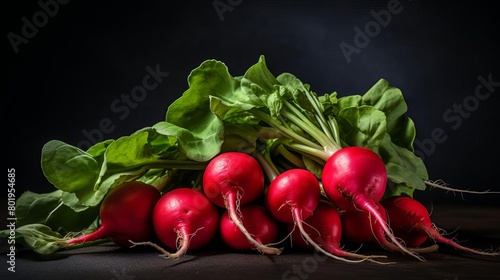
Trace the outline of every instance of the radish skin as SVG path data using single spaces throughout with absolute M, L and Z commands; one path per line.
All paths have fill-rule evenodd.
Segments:
M 265 208 L 256 204 L 250 204 L 241 207 L 240 210 L 242 223 L 254 239 L 261 244 L 269 244 L 275 241 L 278 235 L 278 225 L 275 219 L 271 217 Z M 256 249 L 255 245 L 249 242 L 247 238 L 229 216 L 227 209 L 221 216 L 220 223 L 220 228 L 219 230 L 221 238 L 226 245 L 233 249 L 245 251 L 254 250 Z
M 384 163 L 378 154 L 371 150 L 363 147 L 351 146 L 339 150 L 332 155 L 326 162 L 323 168 L 322 175 L 322 181 L 325 193 L 330 200 L 341 210 L 351 210 L 354 208 L 369 213 L 373 218 L 377 220 L 391 242 L 399 248 L 401 252 L 408 254 L 422 261 L 426 259 L 411 251 L 397 240 L 389 226 L 384 220 L 377 208 L 376 203 L 380 201 L 385 193 L 387 181 L 387 172 Z
M 176 252 L 172 253 L 151 242 L 134 242 L 134 245 L 150 245 L 162 252 L 164 257 L 176 259 L 187 253 L 188 250 L 195 250 L 203 247 L 213 240 L 217 232 L 219 221 L 219 214 L 216 207 L 207 199 L 203 193 L 197 190 L 189 188 L 178 188 L 165 193 L 159 200 L 154 208 L 153 215 L 153 223 L 156 235 L 162 244 Z
M 314 174 L 305 169 L 293 168 L 280 173 L 270 184 L 265 195 L 265 204 L 270 213 L 279 221 L 297 226 L 301 234 L 305 239 L 312 246 L 318 251 L 332 258 L 348 262 L 360 262 L 369 258 L 367 257 L 363 259 L 353 260 L 337 256 L 327 251 L 321 246 L 313 240 L 304 227 L 304 220 L 311 216 L 316 209 L 320 200 L 320 187 L 319 182 Z
M 102 222 L 98 229 L 91 233 L 87 234 L 64 241 L 67 246 L 76 245 L 107 238 L 111 240 L 116 245 L 123 248 L 129 247 L 133 244 L 130 240 L 137 242 L 146 241 L 154 236 L 154 232 L 152 218 L 152 213 L 156 203 L 160 199 L 161 195 L 157 189 L 151 185 L 136 181 L 130 181 L 116 187 L 108 192 L 100 207 L 99 216 Z
M 230 218 L 250 242 L 262 253 L 280 255 L 281 249 L 268 246 L 257 241 L 244 226 L 239 213 L 239 207 L 243 206 L 255 201 L 258 198 L 263 195 L 264 189 L 264 173 L 258 161 L 248 154 L 240 152 L 224 152 L 214 157 L 208 164 L 203 174 L 203 190 L 208 199 L 217 205 L 226 209 Z
M 425 206 L 415 199 L 407 196 L 395 196 L 384 199 L 381 202 L 387 210 L 390 222 L 394 230 L 394 234 L 412 246 L 419 246 L 429 238 L 452 247 L 469 253 L 486 256 L 499 256 L 500 252 L 487 252 L 463 246 L 452 240 L 447 238 L 440 234 L 432 222 L 430 215 Z
M 328 202 L 321 200 L 314 212 L 311 216 L 304 220 L 305 227 L 304 228 L 312 240 L 317 240 L 317 243 L 328 252 L 332 254 L 340 257 L 358 259 L 366 259 L 370 261 L 373 258 L 384 258 L 387 256 L 368 256 L 347 251 L 342 249 L 340 244 L 343 230 L 340 217 L 337 208 Z M 294 224 L 288 224 L 288 229 L 291 233 L 292 244 L 302 248 L 314 248 L 312 244 L 308 243 L 299 231 L 294 231 Z
M 400 251 L 400 248 L 387 240 L 385 233 L 378 220 L 372 219 L 370 213 L 369 213 L 355 209 L 343 211 L 340 215 L 342 226 L 344 239 L 357 244 L 377 244 L 387 250 L 396 251 Z M 439 247 L 436 245 L 432 245 L 428 247 L 421 248 L 404 242 L 410 251 L 418 253 L 428 253 L 436 251 Z M 385 210 L 381 203 L 376 203 L 377 209 L 386 223 L 387 221 L 387 215 Z M 396 238 L 400 236 L 395 234 Z

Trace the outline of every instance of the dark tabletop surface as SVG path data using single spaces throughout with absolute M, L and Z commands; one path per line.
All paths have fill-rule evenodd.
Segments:
M 190 252 L 178 260 L 165 259 L 159 256 L 159 252 L 151 247 L 136 247 L 128 249 L 120 249 L 109 243 L 62 252 L 52 257 L 40 256 L 28 251 L 19 250 L 16 254 L 15 273 L 8 271 L 6 244 L 2 239 L 2 253 L 0 257 L 0 279 L 104 279 L 108 280 L 157 279 L 298 279 L 392 279 L 390 278 L 457 280 L 470 279 L 500 279 L 500 257 L 489 257 L 474 255 L 456 250 L 442 244 L 437 252 L 425 254 L 426 263 L 399 253 L 384 251 L 375 247 L 362 247 L 359 252 L 366 254 L 385 254 L 393 264 L 382 265 L 368 262 L 356 263 L 347 263 L 329 258 L 319 253 L 308 251 L 301 251 L 286 247 L 280 256 L 262 255 L 255 252 L 235 252 L 214 244 L 203 250 Z M 438 227 L 448 232 L 448 237 L 453 237 L 463 245 L 484 250 L 500 248 L 500 207 L 490 206 L 434 205 L 431 218 Z

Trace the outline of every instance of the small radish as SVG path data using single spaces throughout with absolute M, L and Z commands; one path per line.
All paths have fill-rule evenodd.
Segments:
M 370 214 L 367 212 L 355 209 L 350 209 L 341 211 L 340 216 L 343 232 L 343 238 L 347 241 L 357 244 L 378 244 L 387 250 L 387 243 L 389 243 L 385 237 L 385 233 L 378 220 L 371 218 Z M 386 224 L 387 221 L 387 217 L 384 210 L 380 207 L 380 203 L 376 201 L 377 210 Z
M 268 244 L 275 241 L 278 235 L 278 225 L 276 221 L 267 211 L 264 207 L 256 204 L 251 204 L 240 207 L 241 220 L 244 226 L 255 240 L 262 244 Z M 229 216 L 227 209 L 222 215 L 220 221 L 220 230 L 219 230 L 222 241 L 231 248 L 244 251 L 249 250 L 256 249 L 255 245 L 249 242 L 247 238 Z
M 265 195 L 265 204 L 270 213 L 279 221 L 297 226 L 301 234 L 309 244 L 319 251 L 332 258 L 349 262 L 357 262 L 365 260 L 351 260 L 334 255 L 327 251 L 320 245 L 313 240 L 304 227 L 304 220 L 311 216 L 319 204 L 321 192 L 319 182 L 315 175 L 306 169 L 292 168 L 280 173 L 270 184 Z
M 280 249 L 265 245 L 255 240 L 243 224 L 239 215 L 240 207 L 253 202 L 263 195 L 264 189 L 264 173 L 258 161 L 248 154 L 241 152 L 225 152 L 213 157 L 207 165 L 203 174 L 203 190 L 208 199 L 217 205 L 226 209 L 230 218 L 252 244 L 260 251 L 267 254 L 281 254 Z
M 397 240 L 386 222 L 377 209 L 377 204 L 382 198 L 386 190 L 387 178 L 387 172 L 384 163 L 378 154 L 371 150 L 363 147 L 352 146 L 340 149 L 327 159 L 322 171 L 322 182 L 326 196 L 338 207 L 342 210 L 357 209 L 369 213 L 373 218 L 377 220 L 387 236 L 401 251 L 410 255 L 422 261 L 426 260 L 409 250 Z
M 321 200 L 313 214 L 304 220 L 304 228 L 309 236 L 328 252 L 339 257 L 359 259 L 369 259 L 375 257 L 386 257 L 384 256 L 367 256 L 343 250 L 340 245 L 343 230 L 340 217 L 337 209 L 331 203 Z M 292 244 L 302 248 L 312 248 L 314 247 L 303 238 L 299 231 L 294 231 L 294 224 L 288 224 L 288 228 L 292 233 Z
M 377 244 L 386 250 L 399 251 L 401 249 L 388 240 L 387 239 L 383 228 L 378 220 L 371 218 L 370 213 L 354 209 L 341 211 L 340 218 L 342 225 L 344 239 L 353 243 L 360 244 Z M 438 246 L 434 245 L 423 248 L 409 248 L 412 252 L 421 253 L 429 253 L 437 250 Z M 387 215 L 384 207 L 377 201 L 377 210 L 385 222 L 387 222 Z M 406 246 L 414 246 L 405 242 Z M 394 234 L 397 238 L 398 235 Z
M 173 250 L 178 250 L 174 253 L 170 253 L 159 246 L 151 242 L 137 242 L 133 245 L 149 245 L 154 247 L 160 251 L 168 258 L 177 259 L 188 251 L 202 248 L 215 238 L 219 224 L 219 214 L 217 208 L 208 200 L 204 194 L 197 190 L 189 188 L 178 188 L 167 192 L 161 197 L 154 208 L 152 217 L 156 235 L 160 242 L 167 247 Z
M 442 243 L 464 251 L 469 253 L 487 256 L 499 256 L 500 253 L 496 252 L 486 252 L 470 248 L 463 246 L 452 240 L 441 235 L 431 221 L 430 215 L 425 206 L 415 199 L 407 196 L 393 196 L 385 199 L 381 201 L 388 213 L 389 220 L 392 226 L 395 235 L 402 239 L 411 246 L 419 246 L 425 242 L 429 237 L 439 243 Z
M 101 239 L 108 238 L 115 244 L 121 247 L 128 247 L 133 244 L 129 241 L 140 242 L 148 240 L 154 237 L 154 230 L 152 220 L 152 215 L 155 205 L 161 196 L 159 191 L 151 185 L 136 181 L 130 181 L 116 187 L 108 192 L 100 207 L 99 216 L 101 220 L 101 224 L 98 229 L 91 233 L 70 239 L 64 242 L 68 245 L 74 245 L 94 241 Z

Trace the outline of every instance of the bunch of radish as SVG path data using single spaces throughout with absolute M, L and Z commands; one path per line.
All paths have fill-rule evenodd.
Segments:
M 347 262 L 369 261 L 382 264 L 390 264 L 375 259 L 388 257 L 384 255 L 364 255 L 342 249 L 341 241 L 363 244 L 378 244 L 385 250 L 398 251 L 424 261 L 420 253 L 430 253 L 437 250 L 437 245 L 419 247 L 430 238 L 437 242 L 449 245 L 469 253 L 492 256 L 500 254 L 465 247 L 441 235 L 432 223 L 425 207 L 416 200 L 407 196 L 398 196 L 382 199 L 386 183 L 385 168 L 378 155 L 368 149 L 359 147 L 351 147 L 338 150 L 325 165 L 321 181 L 307 169 L 293 168 L 273 176 L 266 187 L 263 168 L 257 159 L 248 154 L 240 152 L 224 152 L 213 158 L 207 166 L 203 175 L 203 191 L 192 188 L 176 188 L 162 194 L 153 186 L 140 182 L 127 182 L 108 193 L 101 206 L 100 217 L 103 223 L 93 232 L 66 240 L 67 247 L 102 239 L 108 239 L 121 247 L 148 245 L 158 249 L 165 258 L 178 259 L 188 252 L 201 249 L 216 241 L 218 235 L 223 243 L 232 249 L 244 252 L 255 250 L 263 254 L 279 255 L 283 249 L 274 247 L 286 239 L 278 240 L 281 231 L 296 247 L 314 249 L 334 259 Z M 161 244 L 152 241 L 157 239 Z
M 425 261 L 423 254 L 435 253 L 441 243 L 471 254 L 498 256 L 500 252 L 468 248 L 443 236 L 432 222 L 426 208 L 409 194 L 426 186 L 448 188 L 429 179 L 422 161 L 413 151 L 414 123 L 403 115 L 407 107 L 400 92 L 381 79 L 363 96 L 356 95 L 339 98 L 334 94 L 319 96 L 292 74 L 284 73 L 276 77 L 268 70 L 263 56 L 242 76 L 232 77 L 223 62 L 208 60 L 192 71 L 188 79 L 190 88 L 168 108 L 165 120 L 125 138 L 100 142 L 86 152 L 59 141 L 50 142 L 43 151 L 43 169 L 50 182 L 64 192 L 57 207 L 49 212 L 49 217 L 63 205 L 77 209 L 100 205 L 99 225 L 93 232 L 64 238 L 57 243 L 64 248 L 89 244 L 97 240 L 109 240 L 121 247 L 144 245 L 155 247 L 165 258 L 178 259 L 190 252 L 221 242 L 230 249 L 245 252 L 253 251 L 266 255 L 281 255 L 287 246 L 315 250 L 335 260 L 353 263 L 368 261 L 380 264 L 391 264 L 380 260 L 388 257 L 384 254 L 364 254 L 344 249 L 343 243 L 378 245 L 385 252 L 389 251 Z M 387 186 L 391 184 L 396 185 L 397 192 Z M 67 178 L 80 178 L 74 181 Z

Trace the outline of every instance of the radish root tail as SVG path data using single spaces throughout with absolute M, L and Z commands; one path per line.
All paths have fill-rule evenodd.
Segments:
M 405 253 L 411 256 L 416 258 L 421 261 L 425 262 L 426 261 L 423 257 L 418 255 L 417 252 L 413 252 L 408 248 L 403 245 L 394 235 L 389 227 L 389 225 L 387 224 L 379 213 L 377 209 L 376 209 L 372 206 L 368 204 L 365 204 L 366 211 L 370 214 L 370 218 L 372 214 L 374 217 L 380 224 L 387 236 L 391 240 L 394 245 L 398 247 L 400 252 Z M 393 248 L 388 248 L 391 249 Z
M 322 248 L 319 244 L 315 242 L 305 230 L 303 226 L 302 217 L 300 209 L 296 208 L 293 210 L 294 223 L 299 229 L 303 238 L 312 246 L 318 251 L 334 259 L 340 260 L 346 262 L 353 263 L 357 263 L 365 261 L 369 261 L 380 264 L 392 264 L 385 262 L 387 263 L 377 261 L 372 258 L 385 258 L 387 257 L 382 255 L 380 256 L 368 256 L 357 254 L 346 252 L 350 256 L 356 259 L 349 259 L 338 256 L 331 253 Z
M 259 252 L 266 254 L 271 254 L 278 255 L 282 253 L 282 249 L 280 249 L 265 245 L 259 242 L 253 238 L 246 228 L 245 228 L 241 219 L 241 215 L 238 215 L 239 211 L 239 199 L 235 199 L 234 195 L 229 194 L 225 200 L 226 207 L 228 211 L 229 217 L 245 236 L 250 243 L 254 245 Z
M 149 241 L 143 242 L 134 242 L 130 240 L 128 241 L 133 244 L 130 248 L 137 246 L 149 246 L 153 247 L 162 253 L 160 256 L 167 258 L 174 259 L 178 259 L 186 252 L 183 252 L 179 250 L 175 253 L 173 253 L 169 252 L 160 246 L 155 243 Z
M 424 229 L 427 233 L 431 239 L 435 240 L 437 242 L 445 244 L 450 246 L 456 249 L 473 254 L 475 254 L 485 256 L 500 256 L 500 248 L 495 249 L 497 250 L 492 250 L 492 249 L 488 251 L 484 250 L 475 249 L 463 246 L 456 241 L 452 239 L 444 237 L 443 235 L 439 233 L 437 228 L 433 227 L 435 228 L 424 228 Z
M 453 192 L 463 193 L 476 194 L 500 194 L 500 191 L 492 191 L 488 190 L 480 191 L 475 191 L 467 189 L 457 189 L 449 187 L 449 185 L 442 180 L 438 179 L 438 180 L 431 181 L 433 180 L 426 180 L 425 183 L 426 184 L 431 187 Z

